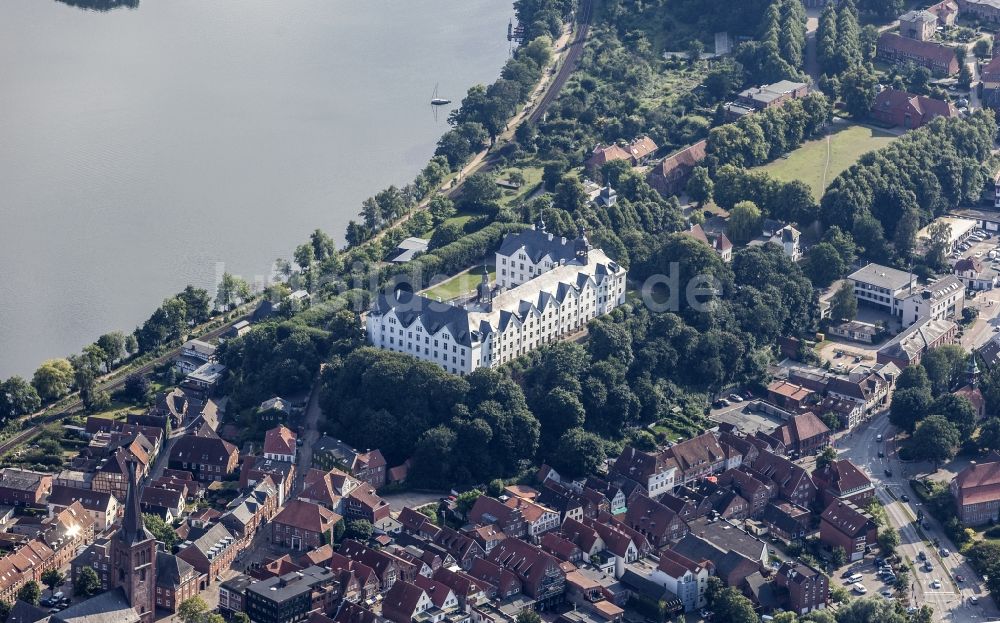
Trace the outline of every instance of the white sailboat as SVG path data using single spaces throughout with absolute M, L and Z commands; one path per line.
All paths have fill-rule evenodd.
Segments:
M 431 104 L 434 106 L 439 106 L 446 105 L 451 103 L 451 99 L 442 98 L 438 96 L 438 90 L 439 86 L 437 83 L 432 94 Z

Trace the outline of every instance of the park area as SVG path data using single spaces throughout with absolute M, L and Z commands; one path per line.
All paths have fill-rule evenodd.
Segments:
M 851 124 L 840 126 L 826 137 L 805 143 L 786 157 L 780 158 L 762 168 L 775 178 L 784 182 L 800 180 L 809 185 L 817 202 L 834 178 L 855 163 L 859 157 L 868 152 L 886 146 L 898 136 L 883 130 L 864 126 Z
M 473 292 L 482 280 L 482 266 L 478 266 L 461 273 L 450 279 L 432 287 L 423 292 L 425 297 L 447 301 Z M 495 285 L 496 272 L 494 267 L 489 266 L 490 282 Z

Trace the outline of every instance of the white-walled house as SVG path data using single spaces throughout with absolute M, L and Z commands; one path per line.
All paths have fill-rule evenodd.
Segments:
M 706 605 L 705 594 L 709 572 L 707 568 L 684 556 L 669 549 L 665 549 L 659 553 L 659 562 L 656 570 L 651 575 L 649 579 L 677 595 L 682 602 L 686 612 L 691 612 Z
M 381 294 L 367 318 L 366 328 L 369 341 L 378 348 L 405 353 L 436 364 L 452 374 L 466 375 L 480 367 L 497 367 L 543 345 L 576 333 L 592 319 L 608 313 L 623 302 L 625 296 L 626 270 L 608 257 L 599 249 L 593 249 L 582 232 L 572 243 L 574 255 L 570 261 L 560 257 L 558 263 L 546 264 L 555 252 L 545 254 L 533 265 L 534 277 L 510 289 L 491 286 L 485 273 L 476 301 L 460 306 L 400 291 L 392 295 Z M 513 245 L 509 239 L 527 235 L 534 241 L 542 231 L 536 230 L 508 235 L 502 248 Z M 560 239 L 547 240 L 553 250 L 565 247 Z M 498 267 L 498 278 L 504 268 Z

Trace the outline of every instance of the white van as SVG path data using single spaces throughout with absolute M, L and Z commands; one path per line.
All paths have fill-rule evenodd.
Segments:
M 847 580 L 847 584 L 856 584 L 862 581 L 863 577 L 859 572 L 850 576 Z

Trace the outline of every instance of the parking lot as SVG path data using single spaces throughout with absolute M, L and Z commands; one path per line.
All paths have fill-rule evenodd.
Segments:
M 842 568 L 841 572 L 830 579 L 831 586 L 840 585 L 850 591 L 854 597 L 863 596 L 867 597 L 881 595 L 887 598 L 895 597 L 897 592 L 893 585 L 894 579 L 885 580 L 879 575 L 878 570 L 873 558 L 869 557 Z M 852 582 L 842 576 L 849 574 L 860 574 L 863 578 L 858 582 Z M 864 587 L 865 593 L 861 593 L 853 587 L 857 583 Z

